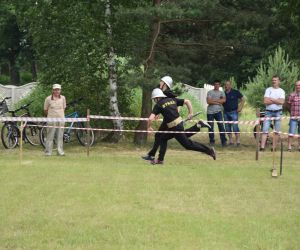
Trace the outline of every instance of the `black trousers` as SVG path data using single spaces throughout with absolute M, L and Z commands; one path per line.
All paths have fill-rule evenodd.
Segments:
M 211 151 L 212 150 L 208 147 L 200 143 L 193 141 L 188 138 L 187 134 L 181 133 L 175 134 L 177 133 L 172 133 L 168 134 L 163 134 L 161 138 L 160 149 L 158 160 L 163 161 L 167 150 L 167 144 L 169 139 L 175 138 L 185 149 L 190 150 L 201 152 L 210 155 Z M 171 131 L 184 131 L 184 128 L 182 124 L 180 124 L 175 127 L 167 130 Z
M 152 148 L 148 153 L 149 156 L 155 156 L 156 153 L 161 143 L 161 138 L 162 138 L 164 134 L 162 133 L 156 133 L 155 136 L 155 140 Z M 190 137 L 194 135 L 195 134 L 200 131 L 200 128 L 197 127 L 197 124 L 195 124 L 195 125 L 185 130 L 185 131 L 190 132 L 194 132 L 192 133 L 188 133 L 187 132 L 186 137 Z M 158 131 L 165 131 L 169 130 L 169 129 L 165 123 L 162 123 L 160 126 Z

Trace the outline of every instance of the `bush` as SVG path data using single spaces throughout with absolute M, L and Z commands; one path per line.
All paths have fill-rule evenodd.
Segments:
M 32 82 L 32 74 L 29 72 L 21 72 L 20 76 L 21 80 L 22 85 L 23 84 L 26 84 Z
M 264 109 L 263 98 L 265 91 L 265 89 L 271 86 L 271 82 L 272 76 L 277 75 L 281 78 L 281 86 L 285 91 L 287 95 L 293 91 L 294 91 L 294 88 L 296 80 L 299 79 L 300 73 L 298 68 L 295 63 L 290 60 L 289 57 L 281 47 L 278 47 L 274 54 L 268 57 L 268 64 L 261 64 L 257 71 L 257 75 L 253 79 L 249 79 L 249 81 L 246 86 L 246 90 L 245 94 L 250 105 L 255 108 L 259 108 Z
M 45 99 L 49 94 L 49 87 L 46 86 L 41 84 L 38 84 L 33 90 L 30 94 L 30 95 L 21 100 L 19 103 L 14 106 L 17 108 L 21 106 L 21 105 L 26 104 L 32 101 L 34 102 L 29 106 L 30 113 L 31 111 L 32 116 L 39 117 L 40 117 L 44 116 L 43 112 L 44 114 L 43 108 Z
M 7 85 L 5 84 L 10 84 L 10 77 L 6 75 L 0 75 L 0 84 Z

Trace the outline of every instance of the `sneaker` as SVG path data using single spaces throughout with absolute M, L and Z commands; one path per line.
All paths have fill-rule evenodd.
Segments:
M 214 148 L 215 147 L 211 147 L 210 157 L 211 156 L 215 161 L 216 159 L 216 152 Z
M 273 148 L 272 147 L 270 151 L 273 152 Z M 274 151 L 275 152 L 278 150 L 275 148 Z
M 265 148 L 260 148 L 260 150 L 258 151 L 264 152 L 265 150 Z
M 242 144 L 239 143 L 237 143 L 236 146 L 238 147 Z
M 141 158 L 147 161 L 153 161 L 155 158 L 152 156 L 148 155 L 146 156 L 142 156 Z
M 197 126 L 199 126 L 201 128 L 206 128 L 211 129 L 211 126 L 208 124 L 209 123 L 203 120 L 199 120 L 197 124 Z
M 60 154 L 58 153 L 57 152 L 57 156 L 65 156 L 65 153 Z
M 227 143 L 223 143 L 222 146 L 223 147 L 227 147 L 229 145 Z
M 163 165 L 163 161 L 157 159 L 153 159 L 151 162 L 152 165 Z
M 288 149 L 288 152 L 292 152 L 292 149 Z

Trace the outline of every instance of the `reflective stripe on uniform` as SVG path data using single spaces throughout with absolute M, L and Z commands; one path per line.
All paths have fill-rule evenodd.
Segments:
M 180 123 L 182 122 L 182 118 L 180 117 L 177 118 L 171 122 L 167 123 L 167 127 L 170 128 L 172 128 L 176 126 Z

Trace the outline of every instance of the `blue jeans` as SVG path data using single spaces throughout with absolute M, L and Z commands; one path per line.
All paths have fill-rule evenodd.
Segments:
M 275 117 L 279 117 L 281 118 L 282 114 L 282 111 L 273 112 L 267 111 L 265 113 L 265 117 L 270 117 L 274 118 Z M 263 133 L 268 133 L 272 120 L 265 120 L 263 124 Z M 275 132 L 279 132 L 281 128 L 281 119 L 278 119 L 276 120 L 274 120 L 275 128 Z
M 289 134 L 291 135 L 295 135 L 295 131 L 298 126 L 298 135 L 300 135 L 300 118 L 299 120 L 297 119 L 290 119 L 289 126 Z
M 224 121 L 238 121 L 238 112 L 236 111 L 232 111 L 228 112 L 224 112 Z M 230 132 L 239 133 L 240 131 L 238 125 L 239 124 L 225 123 L 226 131 L 227 132 L 232 133 Z
M 220 133 L 220 137 L 222 145 L 225 145 L 226 143 L 226 138 L 225 134 L 224 123 L 219 122 L 219 121 L 223 121 L 223 118 L 221 110 L 220 112 L 213 114 L 207 114 L 207 118 L 208 122 L 211 127 L 211 129 L 209 129 L 209 139 L 211 144 L 213 144 L 215 143 L 214 134 L 214 120 L 218 121 L 217 125 Z

